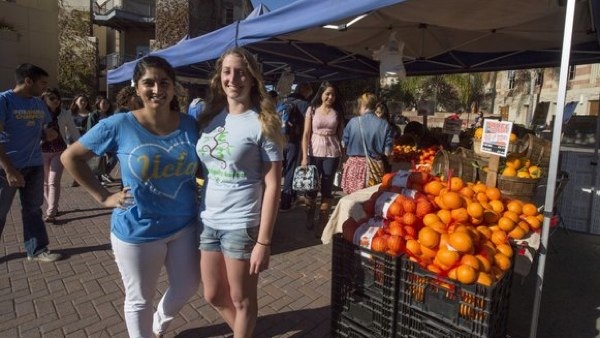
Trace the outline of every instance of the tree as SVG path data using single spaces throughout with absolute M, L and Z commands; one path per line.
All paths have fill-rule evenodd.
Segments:
M 156 15 L 155 13 L 156 22 L 155 35 L 156 39 L 152 49 L 156 50 L 165 48 L 175 44 L 188 34 L 189 20 L 189 0 L 156 0 Z
M 58 38 L 59 42 L 58 69 L 58 82 L 64 97 L 73 96 L 80 93 L 85 94 L 90 97 L 95 94 L 97 81 L 96 76 L 97 57 L 96 46 L 93 40 L 89 38 L 90 26 L 90 16 L 89 12 L 71 8 L 68 7 L 63 0 L 59 0 Z

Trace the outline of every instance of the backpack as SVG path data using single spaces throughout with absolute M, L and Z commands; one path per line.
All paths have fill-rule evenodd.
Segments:
M 298 108 L 294 98 L 286 98 L 283 102 L 279 103 L 277 107 L 277 111 L 281 120 L 281 129 L 283 136 L 284 134 L 289 141 L 299 141 L 302 135 L 304 122 L 304 118 L 302 114 Z

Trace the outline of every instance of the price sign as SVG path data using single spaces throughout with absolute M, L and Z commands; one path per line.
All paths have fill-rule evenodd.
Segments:
M 444 119 L 444 122 L 442 132 L 448 134 L 459 135 L 462 129 L 462 125 L 463 121 L 462 119 L 452 118 L 453 117 L 449 117 Z
M 510 138 L 510 134 L 512 129 L 512 122 L 506 121 L 499 121 L 488 119 L 484 119 L 483 132 L 481 144 L 481 151 L 487 153 L 504 157 L 507 155 Z

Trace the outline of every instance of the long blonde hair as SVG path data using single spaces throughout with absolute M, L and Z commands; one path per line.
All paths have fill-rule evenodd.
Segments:
M 243 61 L 249 74 L 251 75 L 253 83 L 250 95 L 251 106 L 257 110 L 261 126 L 262 133 L 269 139 L 275 142 L 282 148 L 284 140 L 281 130 L 281 123 L 272 100 L 265 88 L 263 78 L 258 63 L 252 55 L 245 48 L 235 47 L 225 52 L 218 60 L 215 67 L 215 73 L 210 81 L 210 94 L 206 102 L 205 112 L 200 117 L 198 123 L 201 130 L 217 115 L 226 107 L 227 103 L 226 95 L 222 88 L 221 79 L 221 74 L 224 58 L 229 55 L 235 55 L 240 57 Z

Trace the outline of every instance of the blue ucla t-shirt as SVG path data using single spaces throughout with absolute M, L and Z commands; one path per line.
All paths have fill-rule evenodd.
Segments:
M 113 212 L 111 230 L 120 240 L 131 243 L 142 243 L 164 238 L 195 222 L 198 208 L 195 176 L 198 166 L 198 159 L 194 149 L 198 138 L 198 130 L 194 119 L 190 116 L 180 113 L 180 123 L 177 130 L 168 135 L 158 136 L 151 133 L 138 122 L 132 113 L 112 115 L 102 120 L 78 140 L 84 147 L 99 155 L 109 152 L 115 152 L 120 162 L 123 185 L 130 188 L 134 199 L 134 204 L 125 210 L 116 208 Z
M 44 125 L 50 123 L 52 119 L 45 103 L 38 97 L 23 98 L 15 94 L 13 90 L 10 90 L 0 93 L 0 121 L 4 126 L 4 134 L 0 136 L 0 141 L 4 147 L 6 154 L 15 168 L 20 169 L 26 167 L 43 165 L 40 142 Z

